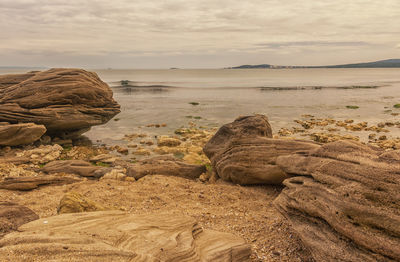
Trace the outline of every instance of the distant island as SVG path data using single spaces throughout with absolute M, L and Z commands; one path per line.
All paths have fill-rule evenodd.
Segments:
M 273 69 L 296 68 L 400 68 L 400 59 L 389 59 L 387 60 L 383 60 L 372 62 L 362 63 L 348 64 L 338 65 L 316 66 L 285 66 L 265 64 L 255 65 L 243 65 L 235 67 L 231 67 L 227 69 Z

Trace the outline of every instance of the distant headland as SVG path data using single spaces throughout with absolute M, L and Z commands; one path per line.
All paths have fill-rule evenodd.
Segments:
M 400 68 L 400 59 L 389 59 L 387 60 L 382 60 L 373 62 L 361 63 L 347 64 L 337 65 L 315 66 L 290 66 L 272 65 L 268 64 L 250 65 L 243 65 L 235 67 L 231 67 L 227 69 L 273 69 L 296 68 Z

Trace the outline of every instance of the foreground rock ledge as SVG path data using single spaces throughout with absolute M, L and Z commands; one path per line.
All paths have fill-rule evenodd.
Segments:
M 280 212 L 290 220 L 293 227 L 299 234 L 304 244 L 308 247 L 317 261 L 400 261 L 400 151 L 392 151 L 386 152 L 356 142 L 344 141 L 339 141 L 324 145 L 307 156 L 296 154 L 278 157 L 277 165 L 287 173 L 298 176 L 283 181 L 286 187 L 275 201 L 276 205 Z
M 0 260 L 5 259 L 12 261 L 19 261 L 24 257 L 34 261 L 46 261 L 50 259 L 58 261 L 202 261 L 249 261 L 251 250 L 249 245 L 245 244 L 243 240 L 230 234 L 204 230 L 191 218 L 182 216 L 153 214 L 149 215 L 132 215 L 117 211 L 102 211 L 85 213 L 66 214 L 38 220 L 31 222 L 20 227 L 18 232 L 14 232 L 7 235 L 0 241 Z
M 19 226 L 39 218 L 39 216 L 30 209 L 24 206 L 19 205 L 15 203 L 10 202 L 0 201 L 0 239 L 7 233 L 17 230 Z
M 96 74 L 79 69 L 51 69 L 46 71 L 15 75 L 6 75 L 0 76 L 0 122 L 19 123 L 25 123 L 30 122 L 43 125 L 47 128 L 48 134 L 63 137 L 74 136 L 82 133 L 88 130 L 91 126 L 103 124 L 110 120 L 114 116 L 120 112 L 120 107 L 112 97 L 112 92 L 108 85 L 99 79 Z

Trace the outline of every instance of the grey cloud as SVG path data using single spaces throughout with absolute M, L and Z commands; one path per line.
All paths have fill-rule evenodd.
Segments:
M 337 41 L 295 41 L 293 42 L 282 42 L 260 43 L 255 45 L 257 46 L 271 48 L 275 48 L 296 47 L 307 47 L 312 46 L 333 47 L 350 47 L 365 46 L 369 46 L 373 44 L 371 43 L 370 43 L 362 41 L 351 41 L 347 42 L 343 41 L 339 42 Z
M 142 0 L 0 0 L 0 54 L 19 54 L 18 59 L 2 60 L 2 64 L 17 63 L 21 56 L 26 56 L 28 62 L 37 59 L 52 61 L 45 55 L 54 52 L 68 60 L 68 56 L 74 55 L 74 61 L 80 61 L 77 57 L 98 56 L 113 63 L 117 61 L 111 56 L 164 56 L 171 55 L 171 57 L 210 54 L 220 58 L 211 59 L 216 67 L 224 64 L 231 49 L 239 60 L 251 53 L 258 53 L 260 57 L 277 59 L 275 54 L 292 55 L 293 62 L 306 56 L 322 56 L 327 55 L 320 52 L 337 48 L 343 56 L 348 56 L 347 50 L 351 50 L 355 60 L 357 54 L 362 55 L 358 60 L 364 60 L 382 53 L 382 46 L 386 47 L 385 56 L 394 55 L 399 51 L 395 47 L 400 40 L 398 24 L 400 24 L 400 0 L 335 0 L 306 0 L 302 1 L 282 0 L 250 0 L 246 1 L 226 0 L 170 0 L 166 1 Z M 189 66 L 196 62 L 192 59 L 187 62 Z M 312 47 L 318 47 L 310 54 Z M 82 57 L 82 65 L 87 62 Z M 93 58 L 93 63 L 100 61 Z M 222 61 L 218 65 L 215 61 Z

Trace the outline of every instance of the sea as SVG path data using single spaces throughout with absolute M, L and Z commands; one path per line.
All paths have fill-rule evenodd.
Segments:
M 92 127 L 86 134 L 94 143 L 113 144 L 123 140 L 125 134 L 145 132 L 156 135 L 161 134 L 172 134 L 175 129 L 187 126 L 193 121 L 198 127 L 218 127 L 233 120 L 239 116 L 255 114 L 265 114 L 268 118 L 275 133 L 281 128 L 295 126 L 294 120 L 301 119 L 303 115 L 312 115 L 318 118 L 333 118 L 339 120 L 352 119 L 356 122 L 366 121 L 370 124 L 389 121 L 393 122 L 400 121 L 400 109 L 393 106 L 400 103 L 400 69 L 327 69 L 319 68 L 317 69 L 180 69 L 146 70 L 86 69 L 96 72 L 102 80 L 109 84 L 113 91 L 115 100 L 121 105 L 121 113 L 104 125 Z M 400 137 L 400 128 L 395 127 L 390 130 L 393 137 Z M 0 74 L 9 73 L 19 73 L 24 70 L 0 70 Z M 165 124 L 165 127 L 155 128 L 153 124 Z

